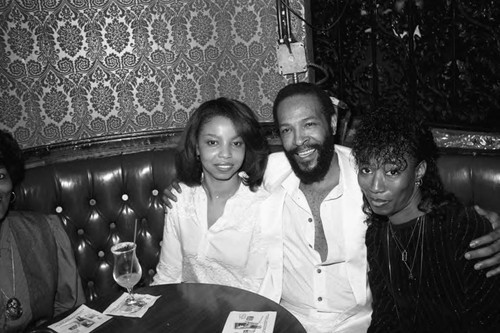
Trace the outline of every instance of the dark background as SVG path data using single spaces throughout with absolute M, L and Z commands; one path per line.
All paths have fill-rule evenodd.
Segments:
M 366 109 L 386 101 L 396 105 L 408 105 L 417 117 L 424 117 L 428 121 L 442 127 L 495 131 L 500 131 L 500 1 L 471 0 L 467 1 L 449 0 L 363 1 L 359 0 L 314 0 L 310 2 L 314 56 L 314 63 L 325 70 L 314 70 L 315 81 L 347 104 L 350 118 L 356 117 Z

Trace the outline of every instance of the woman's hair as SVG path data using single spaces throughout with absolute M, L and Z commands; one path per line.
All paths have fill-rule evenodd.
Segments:
M 267 164 L 269 149 L 267 142 L 261 131 L 260 125 L 251 109 L 243 103 L 236 100 L 225 98 L 220 98 L 202 103 L 192 114 L 189 119 L 183 134 L 176 157 L 176 169 L 179 180 L 190 186 L 201 185 L 202 166 L 197 156 L 196 150 L 198 137 L 202 127 L 214 118 L 218 116 L 227 118 L 232 122 L 238 134 L 244 142 L 246 147 L 245 158 L 240 171 L 244 171 L 248 176 L 248 178 L 243 178 L 243 183 L 248 186 L 254 191 L 262 183 L 263 177 Z
M 435 208 L 451 201 L 455 202 L 455 198 L 444 190 L 438 171 L 436 160 L 438 152 L 432 133 L 421 119 L 416 119 L 407 108 L 401 108 L 380 107 L 364 114 L 355 130 L 352 152 L 358 166 L 362 164 L 366 164 L 373 160 L 380 166 L 388 162 L 395 163 L 402 171 L 409 166 L 409 160 L 413 159 L 417 165 L 422 161 L 426 161 L 427 167 L 420 186 L 421 198 L 418 208 L 425 213 L 433 212 Z M 374 214 L 365 197 L 363 209 L 368 216 L 367 223 L 387 221 L 387 217 Z
M 0 165 L 4 166 L 8 172 L 14 187 L 18 184 L 23 180 L 24 176 L 24 159 L 22 151 L 16 141 L 10 133 L 0 130 Z

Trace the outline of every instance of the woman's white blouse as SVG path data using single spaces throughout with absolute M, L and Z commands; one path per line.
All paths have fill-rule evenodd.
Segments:
M 227 201 L 223 214 L 209 229 L 207 225 L 207 196 L 205 191 L 201 186 L 191 187 L 181 184 L 182 192 L 177 195 L 177 202 L 172 202 L 173 206 L 166 214 L 162 245 L 160 258 L 153 284 L 160 284 L 188 282 L 208 283 L 226 285 L 252 291 L 258 292 L 268 269 L 268 260 L 266 254 L 266 243 L 263 239 L 262 222 L 259 217 L 260 207 L 263 201 L 268 197 L 268 193 L 262 189 L 253 192 L 246 186 L 241 184 L 236 194 Z

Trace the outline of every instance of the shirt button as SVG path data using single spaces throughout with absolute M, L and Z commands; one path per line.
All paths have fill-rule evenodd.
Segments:
M 317 271 L 317 273 L 321 273 L 322 270 L 318 268 Z
M 308 222 L 311 222 L 309 223 L 313 222 L 313 219 L 312 218 L 308 218 Z
M 318 297 L 317 299 L 320 303 L 322 301 L 322 297 Z

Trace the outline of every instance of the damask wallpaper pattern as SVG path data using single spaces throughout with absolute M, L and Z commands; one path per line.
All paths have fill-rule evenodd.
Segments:
M 272 121 L 272 102 L 277 92 L 286 82 L 284 77 L 278 73 L 276 50 L 278 36 L 275 1 L 256 0 L 0 0 L 0 128 L 10 131 L 24 148 L 83 139 L 163 129 L 184 127 L 191 111 L 203 101 L 222 95 L 247 102 L 263 122 Z M 290 2 L 299 12 L 303 12 L 302 0 Z M 295 29 L 298 40 L 304 39 L 301 29 Z

